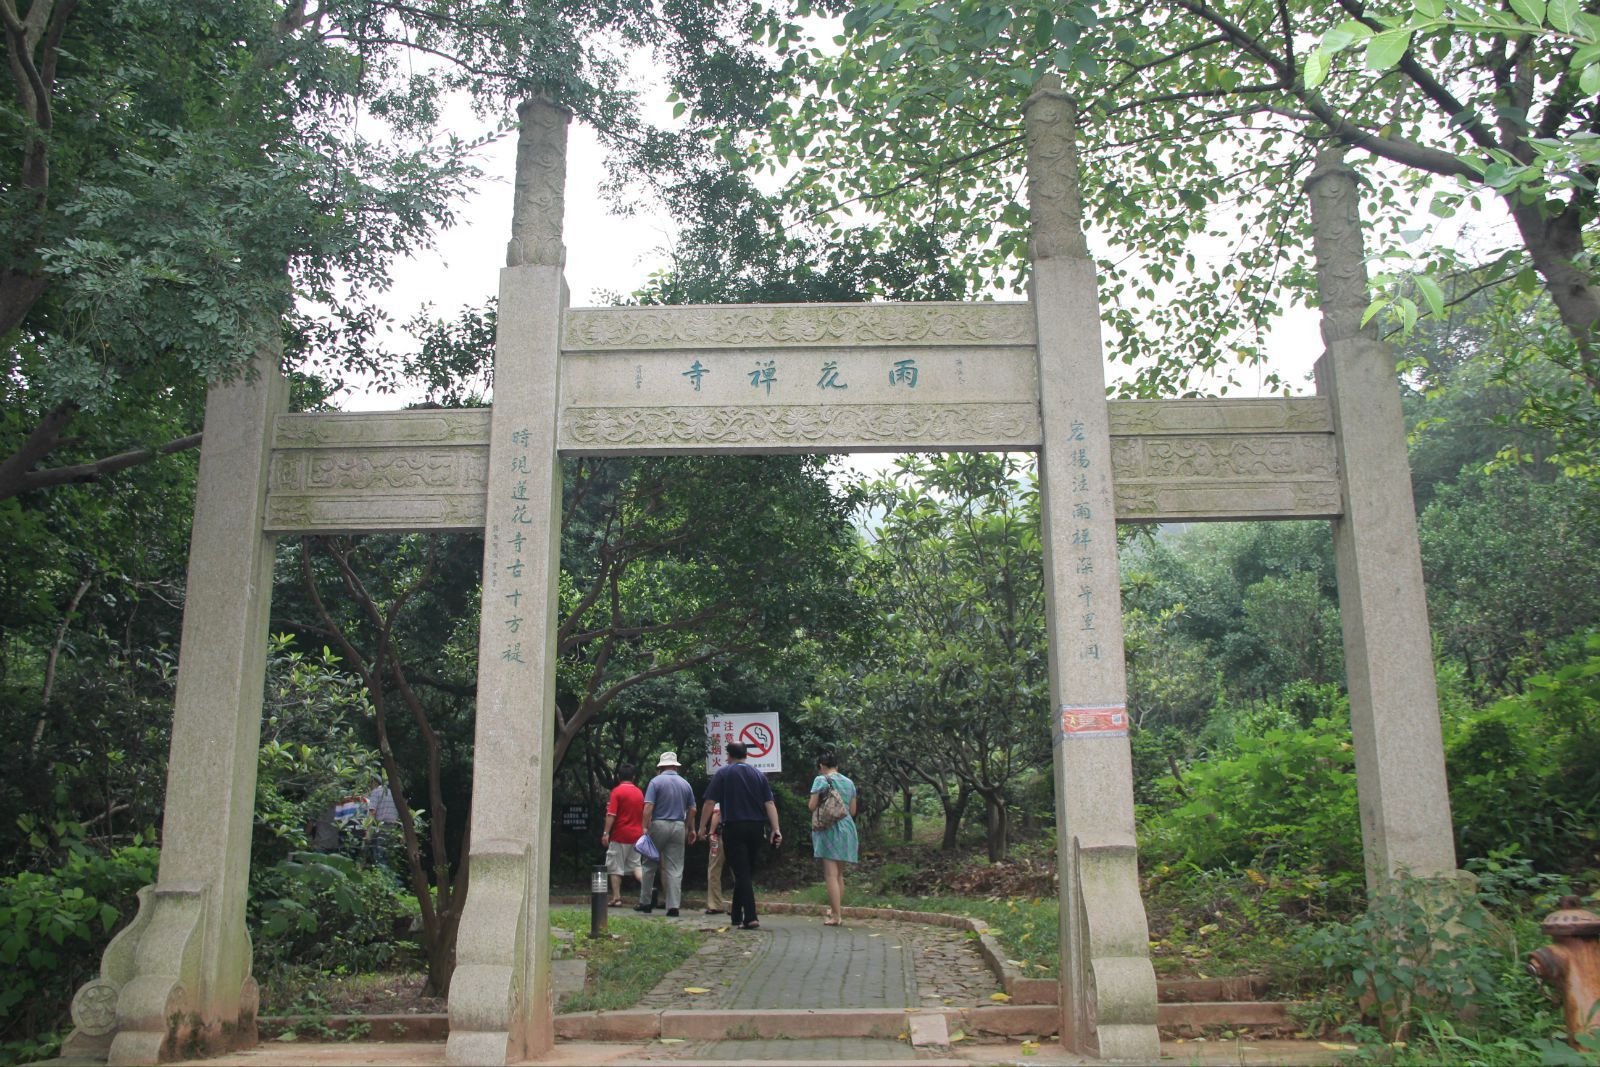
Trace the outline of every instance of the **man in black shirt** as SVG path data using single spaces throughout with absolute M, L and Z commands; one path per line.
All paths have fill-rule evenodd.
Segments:
M 770 826 L 772 846 L 779 847 L 782 839 L 777 810 L 771 787 L 764 774 L 746 764 L 747 746 L 731 741 L 724 747 L 728 763 L 714 774 L 706 790 L 699 831 L 704 837 L 715 804 L 721 804 L 721 830 L 728 865 L 733 869 L 735 882 L 730 909 L 731 923 L 748 930 L 758 929 L 751 865 L 763 839 L 763 824 Z

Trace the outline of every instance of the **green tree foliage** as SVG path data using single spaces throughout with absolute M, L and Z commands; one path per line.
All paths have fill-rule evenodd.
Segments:
M 1328 683 L 1342 681 L 1343 665 L 1330 539 L 1326 525 L 1310 523 L 1241 523 L 1205 525 L 1131 545 L 1125 564 L 1125 611 L 1137 622 L 1129 654 L 1130 710 L 1144 725 L 1182 725 L 1194 730 L 1203 722 L 1220 688 L 1232 700 L 1271 698 L 1291 682 Z
M 414 5 L 374 0 L 338 0 L 313 6 L 298 0 L 204 0 L 179 7 L 142 0 L 83 6 L 72 0 L 5 1 L 9 87 L 0 105 L 0 345 L 4 345 L 5 422 L 0 425 L 0 496 L 99 477 L 162 452 L 193 446 L 203 386 L 236 373 L 287 324 L 291 359 L 310 359 L 337 380 L 353 369 L 392 375 L 378 332 L 386 320 L 371 298 L 386 288 L 389 263 L 431 241 L 432 231 L 453 221 L 454 203 L 477 177 L 472 144 L 454 135 L 442 112 L 452 98 L 467 97 L 485 115 L 537 93 L 565 105 L 622 144 L 649 141 L 623 77 L 629 52 L 644 48 L 686 83 L 717 69 L 730 79 L 750 65 L 734 30 L 748 16 L 744 7 L 688 3 L 664 12 L 641 0 L 603 5 L 567 0 L 482 4 L 453 0 Z
M 1556 639 L 1600 622 L 1600 501 L 1592 484 L 1565 479 L 1543 484 L 1511 471 L 1494 474 L 1465 474 L 1459 481 L 1439 488 L 1421 517 L 1419 528 L 1432 624 L 1441 652 L 1465 663 L 1470 680 L 1492 693 L 1545 666 L 1545 652 Z
M 1528 678 L 1521 693 L 1503 698 L 1481 710 L 1444 719 L 1452 805 L 1460 852 L 1466 857 L 1485 857 L 1497 850 L 1512 849 L 1544 870 L 1577 871 L 1600 860 L 1600 707 L 1600 634 L 1589 634 L 1579 652 L 1554 670 Z
M 1406 248 L 1417 212 L 1478 215 L 1494 202 L 1513 219 L 1515 237 L 1478 257 L 1497 281 L 1549 292 L 1563 328 L 1567 370 L 1592 394 L 1598 383 L 1590 337 L 1600 306 L 1583 244 L 1596 216 L 1588 128 L 1594 104 L 1596 17 L 1573 6 L 1367 3 L 1253 5 L 1222 0 L 1015 5 L 984 0 L 823 6 L 845 14 L 833 48 L 813 45 L 799 23 L 767 27 L 782 92 L 745 124 L 713 108 L 703 115 L 727 160 L 794 169 L 787 191 L 797 223 L 848 228 L 856 211 L 889 226 L 947 233 L 973 286 L 1024 280 L 1026 215 L 1018 197 L 1021 104 L 1043 73 L 1059 73 L 1082 110 L 1086 215 L 1103 251 L 1105 314 L 1120 358 L 1136 368 L 1135 390 L 1179 393 L 1202 372 L 1260 359 L 1262 328 L 1289 302 L 1310 298 L 1304 202 L 1294 194 L 1319 147 L 1346 145 L 1373 184 L 1380 250 L 1428 262 L 1431 274 L 1396 284 L 1390 303 L 1404 323 L 1443 311 L 1452 274 L 1472 265 L 1463 250 Z
M 559 606 L 555 762 L 558 768 L 579 736 L 608 719 L 617 701 L 632 723 L 652 721 L 663 701 L 678 689 L 664 681 L 675 675 L 741 660 L 784 658 L 797 643 L 852 627 L 858 615 L 852 582 L 854 534 L 848 522 L 853 501 L 832 491 L 820 458 L 773 456 L 571 461 L 563 479 L 562 569 Z M 453 967 L 455 931 L 465 899 L 466 868 L 461 862 L 471 788 L 471 743 L 477 657 L 477 573 L 482 557 L 481 537 L 418 536 L 306 539 L 292 549 L 281 611 L 306 638 L 331 645 L 363 683 L 387 780 L 394 792 L 433 988 L 447 989 Z
M 1048 694 L 1037 480 L 1032 468 L 1011 454 L 955 454 L 901 457 L 891 472 L 868 487 L 867 498 L 877 520 L 867 573 L 878 617 L 872 639 L 855 662 L 846 662 L 829 700 L 834 735 L 851 738 L 854 752 L 882 771 L 875 780 L 928 782 L 951 804 L 945 781 L 952 778 L 985 803 L 990 858 L 1004 858 L 1009 840 L 1009 787 L 1017 776 L 1048 761 L 1048 734 L 1044 727 Z

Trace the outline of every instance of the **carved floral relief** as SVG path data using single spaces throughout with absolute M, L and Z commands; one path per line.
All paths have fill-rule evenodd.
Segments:
M 630 408 L 573 408 L 563 414 L 561 441 L 564 448 L 685 447 L 696 445 L 730 445 L 860 443 L 879 445 L 987 444 L 1022 447 L 1038 444 L 1040 436 L 1037 411 L 1030 405 L 923 405 Z
M 930 304 L 832 305 L 668 308 L 573 309 L 567 313 L 565 347 L 570 350 L 796 345 L 995 344 L 1032 344 L 1034 337 L 1031 307 L 1024 303 L 964 304 Z

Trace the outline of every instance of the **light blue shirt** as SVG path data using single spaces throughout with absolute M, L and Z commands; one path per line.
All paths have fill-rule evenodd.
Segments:
M 646 805 L 654 805 L 651 820 L 685 821 L 689 809 L 695 806 L 695 798 L 692 786 L 675 771 L 665 768 L 648 785 L 644 798 Z

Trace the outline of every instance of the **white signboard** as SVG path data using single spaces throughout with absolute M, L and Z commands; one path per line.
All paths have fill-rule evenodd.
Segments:
M 707 716 L 706 723 L 707 751 L 707 774 L 713 773 L 727 762 L 723 753 L 724 745 L 730 742 L 740 742 L 748 747 L 747 763 L 756 769 L 765 772 L 780 772 L 782 768 L 779 735 L 779 716 L 774 712 L 762 714 L 739 714 Z

